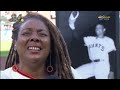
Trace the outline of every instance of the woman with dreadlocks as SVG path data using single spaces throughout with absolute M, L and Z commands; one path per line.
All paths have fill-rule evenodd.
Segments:
M 50 21 L 46 18 L 42 16 L 37 13 L 28 13 L 27 15 L 17 21 L 13 26 L 13 34 L 12 39 L 13 39 L 10 51 L 8 56 L 7 59 L 5 68 L 7 68 L 3 71 L 1 71 L 1 78 L 4 79 L 80 79 L 80 78 L 76 71 L 71 66 L 71 61 L 69 57 L 68 51 L 64 40 L 61 34 L 56 26 Z

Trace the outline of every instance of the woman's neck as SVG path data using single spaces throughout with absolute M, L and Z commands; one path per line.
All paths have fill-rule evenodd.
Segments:
M 19 69 L 28 74 L 37 79 L 45 79 L 48 75 L 45 69 L 47 69 L 45 67 L 45 63 L 43 64 L 44 63 L 37 65 L 29 65 L 24 63 L 20 63 L 18 67 L 19 67 Z

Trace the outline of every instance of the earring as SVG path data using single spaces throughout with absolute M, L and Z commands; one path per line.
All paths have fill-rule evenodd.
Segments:
M 52 71 L 53 73 L 53 69 L 54 70 L 52 65 L 51 64 L 51 53 L 49 57 L 50 59 L 49 58 L 50 62 L 48 63 L 50 63 L 47 67 L 47 72 L 51 73 Z

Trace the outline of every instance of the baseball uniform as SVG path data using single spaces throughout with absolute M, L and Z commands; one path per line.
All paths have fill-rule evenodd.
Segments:
M 114 41 L 110 38 L 106 36 L 102 38 L 98 38 L 93 36 L 87 36 L 89 37 L 84 37 L 85 46 L 87 46 L 88 50 L 89 58 L 92 62 L 81 66 L 76 69 L 80 74 L 82 78 L 88 78 L 94 76 L 95 76 L 96 79 L 108 79 L 108 75 L 110 71 L 109 56 L 109 54 L 108 53 L 112 51 L 116 50 L 114 43 Z M 94 60 L 100 60 L 96 62 Z
M 5 70 L 1 71 L 0 72 L 0 79 L 36 79 L 34 78 L 30 75 L 27 74 L 21 70 L 16 70 L 14 66 L 12 67 L 11 67 Z M 78 74 L 76 70 L 72 67 L 71 68 L 74 79 L 81 79 L 80 75 Z

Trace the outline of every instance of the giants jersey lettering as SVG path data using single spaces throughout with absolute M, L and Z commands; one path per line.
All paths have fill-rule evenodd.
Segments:
M 104 51 L 104 47 L 105 48 L 102 44 L 96 43 L 95 44 L 91 44 L 87 47 L 90 48 L 98 48 L 102 51 Z
M 116 50 L 114 43 L 114 42 L 111 38 L 104 36 L 106 37 L 101 38 L 97 38 L 92 36 L 87 36 L 89 37 L 84 37 L 84 41 L 86 46 L 88 47 L 88 51 L 90 60 L 101 59 L 99 60 L 104 60 L 108 61 L 109 59 L 108 53 L 114 50 Z

